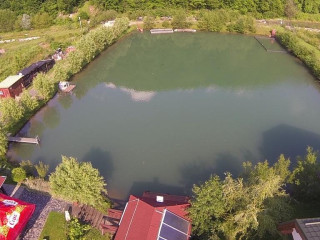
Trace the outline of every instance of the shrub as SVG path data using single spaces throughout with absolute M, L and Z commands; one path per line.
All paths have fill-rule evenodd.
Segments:
M 166 20 L 164 22 L 163 20 L 162 27 L 166 28 L 169 28 L 170 26 L 170 22 Z
M 146 30 L 154 28 L 155 24 L 155 21 L 153 17 L 149 16 L 147 16 L 146 18 L 145 16 L 143 23 L 144 21 L 144 26 L 143 24 L 144 29 L 148 29 Z
M 55 91 L 55 89 L 54 85 L 50 80 L 50 79 L 47 75 L 43 73 L 39 73 L 34 79 L 33 81 L 33 85 L 37 92 L 41 95 L 43 99 L 47 100 L 51 98 L 53 95 Z
M 40 178 L 44 179 L 45 178 L 47 174 L 49 169 L 49 165 L 47 165 L 40 161 L 38 165 L 35 165 L 35 167 Z
M 25 178 L 26 180 L 26 171 L 21 167 L 17 167 L 19 168 L 14 168 L 12 171 L 12 177 L 13 181 L 18 182 L 16 183 L 21 183 Z
M 82 239 L 82 238 L 86 233 L 87 232 L 91 229 L 90 225 L 82 224 L 81 224 L 77 218 L 74 218 L 68 223 L 68 227 L 67 232 L 68 239 L 73 240 L 77 240 Z
M 39 13 L 34 16 L 32 20 L 33 26 L 38 29 L 45 28 L 46 28 L 52 25 L 52 20 L 49 14 L 45 12 L 43 13 Z
M 191 24 L 187 21 L 187 16 L 185 12 L 183 11 L 179 11 L 173 18 L 172 22 L 171 23 L 172 27 L 175 28 L 186 28 L 190 27 Z
M 284 31 L 277 34 L 277 38 L 281 44 L 303 61 L 312 71 L 317 78 L 320 78 L 320 52 L 317 48 L 313 46 L 308 44 L 291 32 L 287 31 Z
M 33 176 L 34 174 L 34 167 L 30 160 L 24 160 L 20 162 L 20 167 L 24 169 L 28 177 L 29 176 Z
M 8 142 L 7 137 L 7 133 L 1 125 L 0 126 L 0 158 L 4 157 L 6 153 Z
M 82 20 L 89 20 L 90 17 L 89 16 L 87 12 L 83 11 L 82 11 L 78 14 L 78 18 L 80 18 Z

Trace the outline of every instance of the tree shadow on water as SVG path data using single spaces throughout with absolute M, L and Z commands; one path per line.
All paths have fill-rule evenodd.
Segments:
M 297 156 L 301 156 L 305 155 L 307 146 L 312 146 L 315 150 L 319 150 L 320 144 L 320 135 L 307 130 L 295 127 L 285 124 L 281 124 L 268 130 L 263 133 L 262 145 L 260 149 L 262 156 L 266 159 L 272 164 L 279 158 L 280 154 L 284 154 L 286 157 L 290 157 L 291 161 L 295 160 Z
M 133 182 L 131 189 L 130 188 L 127 199 L 128 198 L 130 194 L 135 194 L 133 195 L 141 196 L 143 192 L 147 191 L 163 193 L 177 195 L 186 195 L 186 192 L 183 187 L 170 185 L 159 182 L 159 180 L 156 176 L 152 181 L 138 182 Z
M 181 183 L 190 194 L 192 188 L 194 184 L 201 184 L 208 180 L 211 175 L 217 175 L 223 178 L 225 172 L 231 172 L 236 178 L 242 169 L 242 163 L 241 158 L 236 157 L 231 154 L 227 152 L 223 152 L 216 155 L 216 157 L 211 160 L 206 160 L 198 159 L 183 165 L 180 170 L 181 178 Z M 244 157 L 249 153 L 246 150 Z
M 93 167 L 99 169 L 100 174 L 108 181 L 111 177 L 114 170 L 114 167 L 112 158 L 109 152 L 103 150 L 99 148 L 93 148 L 95 147 L 91 148 L 89 152 L 85 154 L 81 161 L 91 162 Z

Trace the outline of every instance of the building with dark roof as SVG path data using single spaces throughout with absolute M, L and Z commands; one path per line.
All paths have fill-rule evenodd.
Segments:
M 120 221 L 118 230 L 115 236 L 115 240 L 132 240 L 136 239 L 143 240 L 187 240 L 190 238 L 191 230 L 191 221 L 187 216 L 186 209 L 189 205 L 189 198 L 184 196 L 179 196 L 149 192 L 145 192 L 141 197 L 131 195 L 123 213 Z
M 25 68 L 18 73 L 18 75 L 23 75 L 24 77 L 23 86 L 26 87 L 30 85 L 33 79 L 38 73 L 42 72 L 46 72 L 50 70 L 53 66 L 55 63 L 56 62 L 52 59 L 48 59 L 46 60 L 42 60 L 35 63 L 34 63 L 26 68 Z
M 297 219 L 287 222 L 282 223 L 278 225 L 278 229 L 282 234 L 287 235 L 292 235 L 293 240 L 319 240 L 320 238 L 320 218 L 307 218 L 305 219 Z

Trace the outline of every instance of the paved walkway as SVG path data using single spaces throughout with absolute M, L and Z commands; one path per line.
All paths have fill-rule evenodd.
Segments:
M 48 195 L 37 192 L 30 191 L 25 188 L 25 187 L 21 186 L 13 196 L 14 197 L 22 200 L 36 205 L 35 211 L 28 223 L 23 233 L 21 234 L 20 239 L 27 240 L 38 240 L 39 238 L 47 218 L 48 214 L 52 211 L 62 212 L 66 209 L 67 203 L 63 201 L 55 199 Z M 15 187 L 13 185 L 4 184 L 3 186 L 6 191 L 9 196 Z

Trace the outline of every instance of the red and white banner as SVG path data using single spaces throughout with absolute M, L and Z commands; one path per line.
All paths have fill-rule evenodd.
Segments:
M 35 205 L 24 202 L 18 199 L 12 198 L 3 194 L 0 194 L 0 240 L 16 240 L 19 235 L 20 234 L 35 210 Z

